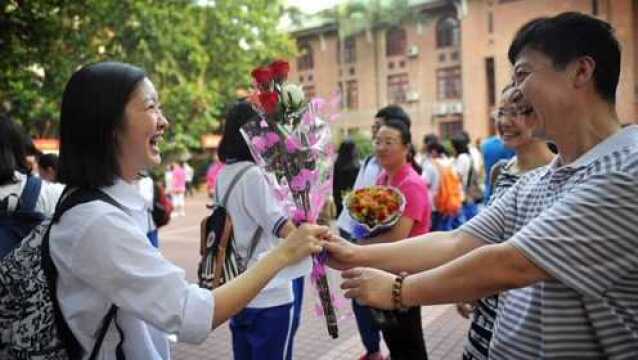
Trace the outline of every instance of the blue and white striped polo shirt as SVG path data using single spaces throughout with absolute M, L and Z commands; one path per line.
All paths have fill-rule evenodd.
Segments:
M 491 243 L 508 242 L 521 251 L 526 257 L 553 276 L 553 280 L 541 282 L 525 288 L 510 290 L 501 295 L 498 314 L 490 349 L 490 359 L 555 359 L 559 358 L 578 359 L 606 358 L 613 359 L 638 359 L 638 126 L 630 126 L 603 141 L 571 164 L 561 166 L 558 157 L 549 165 L 526 174 L 507 194 L 466 224 L 460 229 Z

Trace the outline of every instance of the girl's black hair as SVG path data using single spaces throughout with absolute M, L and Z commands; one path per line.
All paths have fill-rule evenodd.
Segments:
M 27 153 L 28 139 L 20 126 L 13 122 L 13 120 L 5 116 L 0 116 L 0 185 L 5 185 L 16 182 L 15 171 L 30 175 L 31 169 L 26 159 Z
M 245 140 L 241 132 L 241 127 L 247 123 L 258 119 L 258 114 L 254 109 L 251 104 L 245 101 L 239 101 L 232 106 L 225 116 L 225 124 L 222 138 L 219 145 L 218 154 L 220 160 L 225 163 L 229 163 L 241 161 L 255 161 Z
M 123 128 L 125 107 L 140 82 L 146 77 L 146 73 L 141 69 L 132 65 L 116 62 L 102 62 L 86 66 L 74 73 L 67 84 L 63 95 L 60 119 L 60 155 L 58 165 L 58 181 L 69 186 L 87 188 L 95 188 L 112 185 L 120 172 L 118 157 L 118 142 L 117 133 Z

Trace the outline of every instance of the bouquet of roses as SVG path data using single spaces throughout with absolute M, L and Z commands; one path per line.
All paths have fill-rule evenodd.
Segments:
M 277 199 L 284 205 L 294 222 L 315 222 L 326 200 L 330 196 L 332 188 L 332 167 L 336 154 L 329 123 L 336 118 L 339 104 L 339 100 L 337 96 L 329 101 L 318 98 L 306 100 L 301 86 L 285 82 L 290 67 L 286 61 L 278 60 L 266 67 L 261 67 L 253 70 L 252 75 L 255 81 L 256 92 L 249 99 L 260 115 L 258 119 L 243 126 L 241 131 L 258 165 L 264 169 L 269 180 L 274 188 Z M 329 333 L 335 339 L 338 335 L 337 320 L 332 296 L 328 285 L 325 268 L 326 254 L 313 257 L 312 278 L 318 291 L 321 304 L 321 309 L 326 319 Z
M 349 193 L 344 200 L 344 206 L 348 211 L 349 215 L 357 222 L 353 230 L 353 234 L 356 239 L 361 239 L 374 236 L 394 226 L 399 219 L 405 209 L 406 200 L 403 195 L 398 189 L 391 187 L 378 185 L 355 190 Z

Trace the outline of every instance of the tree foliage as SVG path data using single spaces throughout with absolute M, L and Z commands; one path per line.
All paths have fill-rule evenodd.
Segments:
M 225 105 L 236 98 L 238 89 L 250 87 L 250 69 L 278 57 L 290 57 L 294 52 L 293 43 L 277 28 L 283 8 L 276 0 L 207 0 L 126 0 L 114 1 L 92 0 L 47 0 L 29 1 L 9 0 L 0 4 L 0 81 L 0 113 L 5 113 L 22 123 L 33 137 L 57 136 L 59 105 L 65 84 L 74 70 L 88 63 L 105 60 L 115 60 L 131 63 L 145 69 L 158 89 L 164 110 L 171 123 L 169 138 L 165 146 L 170 150 L 197 149 L 201 133 L 215 131 Z

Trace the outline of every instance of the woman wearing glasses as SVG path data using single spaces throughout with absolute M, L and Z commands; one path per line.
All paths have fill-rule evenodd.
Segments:
M 431 206 L 427 186 L 422 177 L 416 172 L 411 163 L 409 154 L 411 142 L 411 134 L 408 126 L 403 121 L 388 119 L 380 128 L 375 139 L 375 148 L 377 159 L 383 170 L 377 180 L 377 184 L 396 187 L 402 192 L 406 200 L 406 206 L 404 212 L 397 223 L 388 231 L 372 238 L 361 241 L 367 243 L 394 242 L 430 232 Z M 391 359 L 428 359 L 422 329 L 420 307 L 412 307 L 407 312 L 395 314 L 398 321 L 398 326 L 389 326 L 382 329 L 384 339 L 390 351 Z
M 537 120 L 534 110 L 523 98 L 521 92 L 509 84 L 502 92 L 500 106 L 494 115 L 497 131 L 507 147 L 515 151 L 516 155 L 511 160 L 504 160 L 501 164 L 493 167 L 492 173 L 496 172 L 492 195 L 487 206 L 503 196 L 508 189 L 515 184 L 522 175 L 531 170 L 549 163 L 554 155 L 544 141 L 533 137 L 533 127 Z M 498 294 L 482 299 L 474 304 L 462 303 L 457 306 L 462 316 L 467 317 L 473 311 L 473 318 L 463 356 L 463 360 L 487 359 L 489 346 L 492 335 L 493 325 L 495 321 L 498 303 Z

